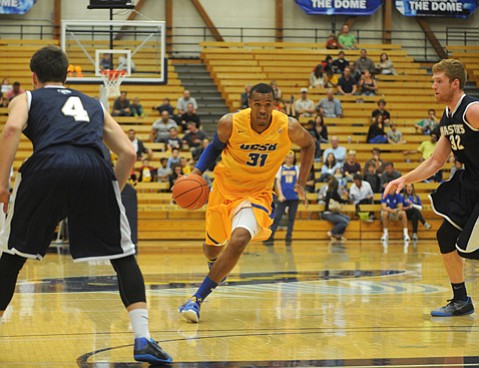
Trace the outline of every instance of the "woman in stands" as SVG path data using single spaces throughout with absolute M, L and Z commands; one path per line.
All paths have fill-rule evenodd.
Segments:
M 422 203 L 420 197 L 416 194 L 414 184 L 410 183 L 405 186 L 404 193 L 404 197 L 405 201 L 403 209 L 406 211 L 407 219 L 412 221 L 413 231 L 412 240 L 418 240 L 417 231 L 418 233 L 418 222 L 420 221 L 424 226 L 427 230 L 431 228 L 430 224 L 426 222 L 421 212 L 422 208 Z
M 346 240 L 343 235 L 350 221 L 350 217 L 342 213 L 340 209 L 340 204 L 348 203 L 348 201 L 341 198 L 338 192 L 339 183 L 337 179 L 333 175 L 328 178 L 328 188 L 326 193 L 325 204 L 325 209 L 322 215 L 322 218 L 334 224 L 333 230 L 327 232 L 327 235 L 333 240 Z
M 321 113 L 320 113 L 315 117 L 314 122 L 315 120 L 316 129 L 318 132 L 320 137 L 319 138 L 319 142 L 322 143 L 329 143 L 327 126 L 324 120 L 323 114 Z
M 374 123 L 370 125 L 367 135 L 367 143 L 377 144 L 380 143 L 388 143 L 387 135 L 384 129 L 384 119 L 383 115 L 379 114 L 375 117 Z
M 362 95 L 368 96 L 372 96 L 376 95 L 378 89 L 376 81 L 369 71 L 369 70 L 366 69 L 362 71 L 362 75 L 360 79 L 358 84 Z
M 380 56 L 380 61 L 376 65 L 376 69 L 379 74 L 388 75 L 397 75 L 397 73 L 394 68 L 391 60 L 389 60 L 387 53 L 383 52 Z
M 323 72 L 323 66 L 322 64 L 318 64 L 311 73 L 310 75 L 309 82 L 310 88 L 323 88 L 325 82 Z
M 319 179 L 319 182 L 325 182 L 329 177 L 334 175 L 335 171 L 337 168 L 341 168 L 341 165 L 337 162 L 335 157 L 333 153 L 329 153 L 326 158 L 326 162 L 323 165 L 321 169 L 321 175 Z

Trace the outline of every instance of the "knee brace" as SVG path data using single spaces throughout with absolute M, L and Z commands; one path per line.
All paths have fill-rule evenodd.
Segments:
M 456 249 L 456 243 L 461 231 L 452 225 L 445 219 L 442 224 L 438 230 L 436 235 L 440 250 L 441 254 L 446 254 L 452 252 Z

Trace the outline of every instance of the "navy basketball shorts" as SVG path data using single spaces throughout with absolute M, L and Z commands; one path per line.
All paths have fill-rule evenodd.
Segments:
M 48 149 L 35 154 L 25 162 L 17 176 L 3 235 L 0 239 L 0 247 L 6 252 L 34 259 L 42 259 L 52 240 L 54 231 L 58 223 L 63 219 L 68 218 L 69 239 L 71 255 L 75 261 L 121 258 L 135 253 L 134 245 L 131 240 L 130 229 L 121 200 L 120 191 L 112 169 L 95 150 L 63 146 Z
M 450 180 L 441 184 L 434 193 L 430 195 L 432 205 L 435 212 L 444 218 L 455 227 L 461 231 L 456 244 L 456 247 L 460 255 L 465 258 L 479 259 L 479 190 L 474 190 L 466 189 L 462 182 L 465 172 L 464 170 L 458 170 Z

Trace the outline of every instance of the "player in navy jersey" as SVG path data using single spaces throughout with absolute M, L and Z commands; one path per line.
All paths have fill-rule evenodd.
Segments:
M 446 103 L 446 108 L 440 122 L 441 136 L 432 156 L 424 161 L 413 171 L 389 183 L 385 190 L 385 194 L 394 191 L 398 194 L 406 184 L 424 180 L 436 173 L 445 164 L 452 150 L 456 159 L 465 164 L 465 169 L 458 172 L 448 182 L 442 183 L 430 197 L 435 212 L 445 218 L 437 233 L 437 238 L 444 263 L 453 291 L 453 297 L 446 306 L 431 311 L 431 316 L 458 316 L 474 313 L 474 307 L 471 299 L 467 294 L 464 276 L 464 260 L 460 257 L 479 259 L 479 225 L 477 225 L 479 213 L 479 100 L 463 93 L 466 80 L 465 68 L 460 61 L 446 58 L 433 66 L 433 82 L 432 87 L 437 102 Z
M 121 299 L 128 312 L 135 335 L 134 356 L 135 360 L 153 363 L 170 362 L 172 358 L 150 338 L 143 277 L 134 257 L 135 250 L 130 235 L 130 229 L 120 197 L 120 192 L 126 182 L 137 155 L 122 129 L 98 101 L 82 93 L 63 86 L 69 64 L 66 56 L 58 47 L 48 46 L 37 51 L 32 57 L 30 64 L 34 90 L 17 97 L 9 104 L 9 116 L 0 139 L 0 200 L 6 213 L 10 197 L 8 187 L 11 167 L 17 150 L 22 132 L 32 141 L 34 150 L 32 156 L 22 165 L 17 176 L 6 221 L 5 230 L 0 237 L 0 249 L 4 251 L 0 258 L 0 320 L 13 295 L 18 274 L 27 259 L 42 259 L 50 243 L 54 229 L 61 219 L 68 217 L 71 255 L 75 261 L 102 259 L 109 259 L 117 275 Z M 102 139 L 118 157 L 114 171 L 102 156 Z

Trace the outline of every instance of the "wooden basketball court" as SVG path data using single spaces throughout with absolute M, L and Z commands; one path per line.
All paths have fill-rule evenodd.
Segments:
M 426 240 L 404 246 L 402 242 L 391 240 L 386 248 L 378 241 L 333 243 L 322 241 L 297 241 L 289 249 L 279 240 L 274 248 L 252 243 L 225 285 L 219 287 L 203 304 L 200 324 L 189 324 L 180 319 L 176 308 L 194 292 L 208 270 L 199 242 L 141 242 L 139 262 L 146 278 L 152 336 L 174 357 L 173 367 L 322 367 L 331 366 L 354 367 L 463 367 L 479 365 L 479 323 L 474 315 L 454 318 L 431 318 L 428 310 L 444 304 L 452 295 L 435 242 Z M 43 262 L 29 261 L 21 272 L 16 294 L 0 326 L 0 367 L 147 367 L 133 361 L 132 353 L 133 334 L 116 289 L 116 281 L 109 263 L 103 262 L 73 264 L 69 256 L 50 253 Z M 466 272 L 469 294 L 479 303 L 479 263 L 467 261 Z

